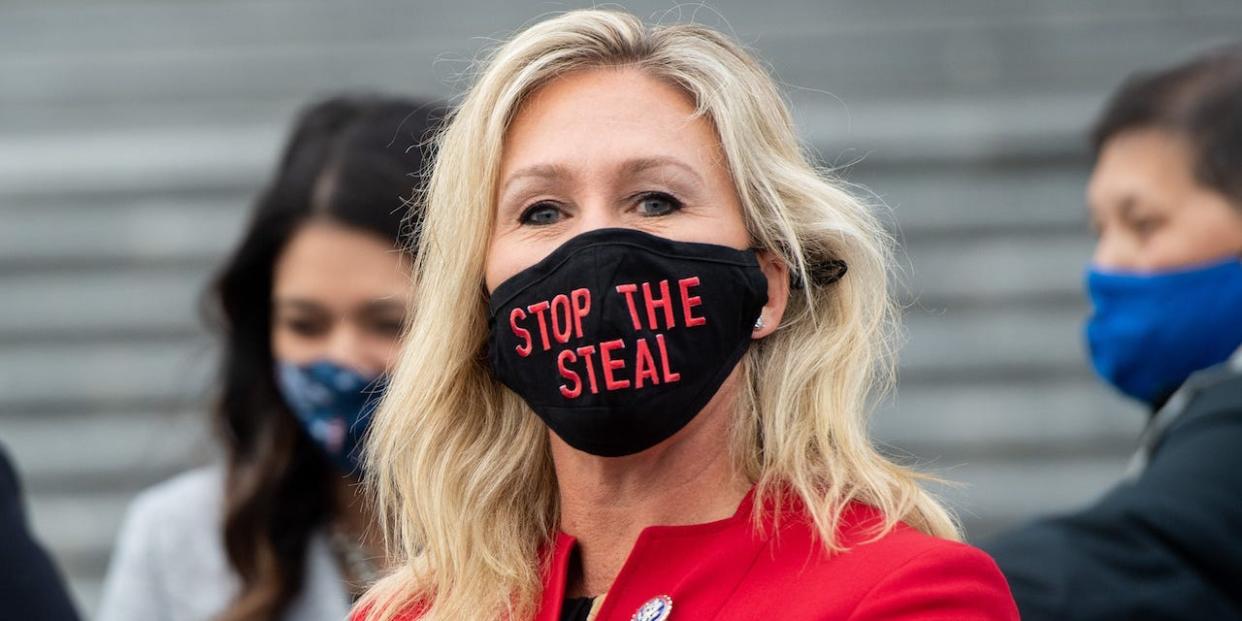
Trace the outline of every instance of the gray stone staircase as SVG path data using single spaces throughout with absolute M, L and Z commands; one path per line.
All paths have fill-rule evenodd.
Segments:
M 84 611 L 92 611 L 124 506 L 141 488 L 214 456 L 205 412 L 216 345 L 197 317 L 201 290 L 240 230 L 252 195 L 267 174 L 293 111 L 311 98 L 346 88 L 452 97 L 468 82 L 470 60 L 482 47 L 538 16 L 579 6 L 582 2 L 351 2 L 335 1 L 1 0 L 0 5 L 0 437 L 22 470 L 35 526 L 70 578 Z M 1081 197 L 1088 166 L 1081 133 L 1105 95 L 1127 72 L 1185 56 L 1242 33 L 1242 5 L 1235 0 L 1094 2 L 996 0 L 756 3 L 730 0 L 703 6 L 644 1 L 626 4 L 638 14 L 671 21 L 692 18 L 732 31 L 766 59 L 787 90 L 806 141 L 847 179 L 868 189 L 902 244 L 901 297 L 909 309 L 899 391 L 879 407 L 873 429 L 889 451 L 964 484 L 942 490 L 976 537 L 1039 513 L 1068 509 L 1088 500 L 1118 478 L 1145 417 L 1092 378 L 1079 345 L 1081 269 L 1091 250 Z

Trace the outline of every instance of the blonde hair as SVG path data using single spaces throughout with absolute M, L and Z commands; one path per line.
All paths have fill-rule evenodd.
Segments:
M 527 618 L 533 614 L 541 593 L 540 547 L 549 543 L 558 525 L 559 506 L 545 427 L 518 397 L 493 379 L 482 357 L 488 332 L 487 303 L 481 284 L 494 213 L 494 195 L 505 132 L 512 118 L 535 90 L 569 71 L 605 67 L 632 67 L 684 89 L 717 130 L 751 235 L 758 246 L 779 254 L 803 288 L 793 290 L 781 328 L 752 347 L 741 365 L 743 382 L 729 446 L 737 468 L 756 484 L 756 511 L 769 499 L 793 494 L 802 500 L 827 550 L 838 550 L 836 534 L 843 510 L 855 500 L 875 506 L 887 517 L 879 536 L 901 521 L 936 537 L 957 538 L 957 529 L 950 515 L 918 485 L 922 477 L 877 453 L 866 435 L 866 411 L 877 390 L 891 385 L 895 311 L 888 292 L 889 237 L 867 207 L 816 169 L 798 144 L 788 108 L 764 68 L 736 44 L 711 28 L 682 24 L 650 27 L 622 11 L 573 11 L 532 26 L 496 50 L 439 137 L 413 282 L 417 299 L 405 347 L 369 439 L 368 479 L 399 566 L 359 603 L 369 619 L 384 620 L 415 604 L 428 620 Z M 835 258 L 848 262 L 848 276 L 834 284 L 823 284 L 816 268 Z

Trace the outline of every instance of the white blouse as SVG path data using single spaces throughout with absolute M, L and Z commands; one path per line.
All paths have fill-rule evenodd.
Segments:
M 236 595 L 240 583 L 228 563 L 221 532 L 224 476 L 223 466 L 214 466 L 187 472 L 142 492 L 129 508 L 104 585 L 98 621 L 205 621 L 218 617 Z M 317 532 L 309 543 L 303 588 L 280 619 L 284 621 L 341 621 L 346 619 L 351 604 L 341 572 L 323 532 Z

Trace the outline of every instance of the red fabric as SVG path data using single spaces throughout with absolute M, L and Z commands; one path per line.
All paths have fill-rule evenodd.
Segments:
M 833 555 L 825 553 L 804 513 L 795 509 L 783 514 L 779 531 L 768 528 L 760 538 L 751 521 L 751 496 L 746 497 L 735 515 L 717 522 L 687 526 L 653 526 L 642 531 L 600 610 L 596 621 L 627 621 L 648 599 L 667 594 L 674 602 L 669 620 L 750 621 L 770 618 L 785 621 L 1018 621 L 1019 616 L 1006 581 L 991 558 L 976 548 L 927 536 L 903 524 L 875 542 L 866 543 L 870 529 L 882 518 L 875 509 L 857 503 L 847 510 L 839 534 L 849 551 Z M 552 561 L 536 621 L 558 621 L 574 539 L 561 533 L 550 550 Z M 415 621 L 418 613 L 410 612 L 402 621 Z

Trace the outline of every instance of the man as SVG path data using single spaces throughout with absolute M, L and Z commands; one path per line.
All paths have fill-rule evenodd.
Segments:
M 1086 282 L 1093 309 L 1085 334 L 1096 371 L 1119 391 L 1150 406 L 1153 415 L 1128 478 L 1085 511 L 1038 521 L 984 544 L 1008 579 L 1026 621 L 1242 620 L 1242 46 L 1207 55 L 1172 69 L 1133 77 L 1114 97 L 1093 131 L 1096 165 L 1087 195 L 1098 242 Z

